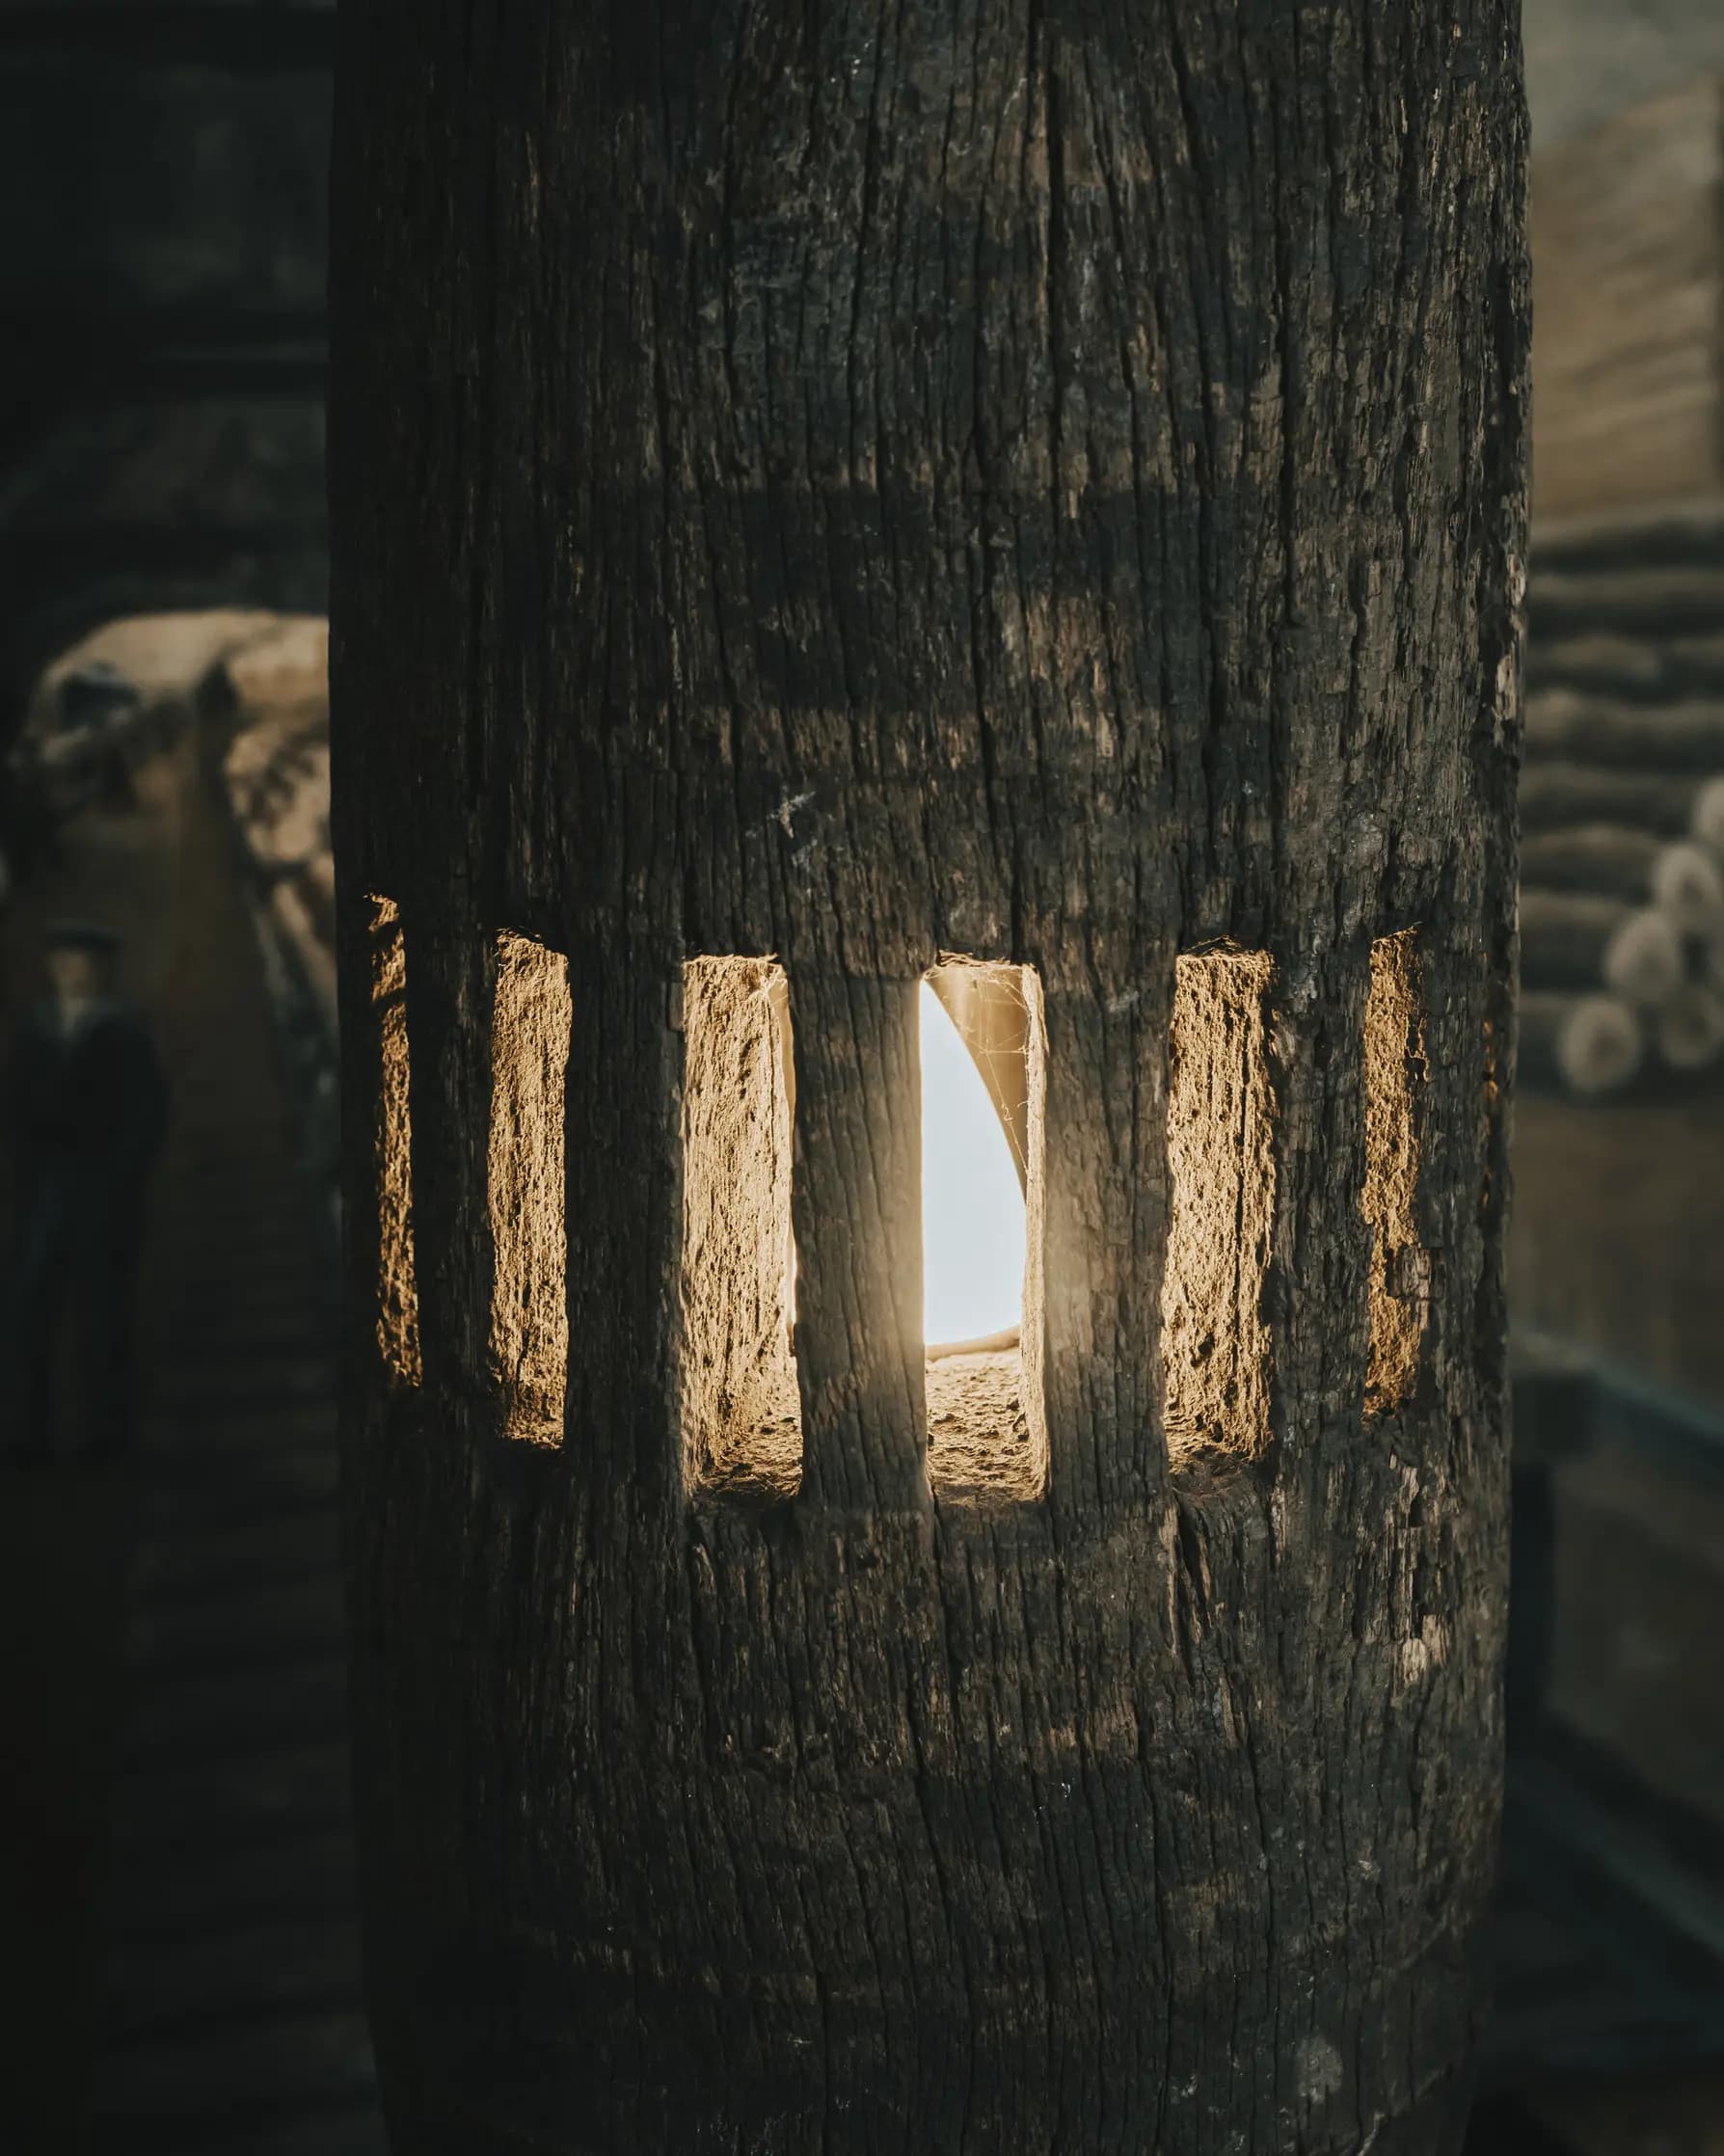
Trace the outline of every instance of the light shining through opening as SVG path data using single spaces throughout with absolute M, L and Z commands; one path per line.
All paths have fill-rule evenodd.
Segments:
M 1026 1240 L 1025 1205 L 1007 1133 L 964 1039 L 926 979 L 919 989 L 922 1099 L 925 1337 L 930 1351 L 1012 1332 L 1021 1325 Z

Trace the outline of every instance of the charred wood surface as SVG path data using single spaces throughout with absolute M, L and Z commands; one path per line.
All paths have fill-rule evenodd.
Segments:
M 364 1907 L 381 2070 L 398 2151 L 1005 2156 L 1066 2150 L 1438 2156 L 1458 2146 L 1497 1814 L 1506 1458 L 1501 1280 L 1525 407 L 1518 34 L 1502 0 L 1282 8 L 988 5 L 419 10 L 363 0 L 342 9 L 333 331 L 334 789 L 342 973 L 350 1334 L 347 1423 Z M 1044 1496 L 1008 1505 L 930 1496 L 919 1309 L 915 988 L 943 953 L 1035 967 L 1045 1019 Z M 800 1480 L 794 1497 L 689 1497 L 679 1420 L 685 961 L 731 954 L 782 963 L 793 1020 Z M 1158 1332 L 1172 1211 L 1166 1125 L 1177 957 L 1225 946 L 1254 955 L 1230 1017 L 1269 1173 L 1235 1174 L 1262 1275 L 1232 1342 L 1253 1418 L 1166 1438 Z M 560 1443 L 511 1443 L 488 1364 L 492 953 L 504 930 L 568 955 L 567 1379 Z M 379 1156 L 410 1123 L 417 1362 L 380 1358 Z M 374 902 L 404 965 L 411 1113 L 380 1115 Z M 1383 1038 L 1394 1112 L 1379 1139 L 1364 1095 L 1373 943 L 1411 930 L 1417 956 Z M 1368 1416 L 1374 1227 L 1394 1244 L 1380 1285 L 1416 1357 L 1395 1407 Z M 1367 1141 L 1397 1148 L 1367 1194 Z

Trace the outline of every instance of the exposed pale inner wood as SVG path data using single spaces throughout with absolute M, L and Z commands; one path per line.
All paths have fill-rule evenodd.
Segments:
M 684 967 L 683 1220 L 681 1389 L 686 1487 L 766 1496 L 793 1496 L 801 1479 L 802 1437 L 791 1328 L 791 1117 L 788 1005 L 784 970 L 768 958 L 701 957 Z
M 518 934 L 499 935 L 491 1041 L 492 1091 L 488 1160 L 488 1189 L 494 1257 L 490 1349 L 493 1372 L 504 1399 L 503 1433 L 514 1440 L 552 1444 L 561 1442 L 569 1342 L 566 1296 L 564 1103 L 572 1016 L 566 957 Z
M 1364 1034 L 1365 1115 L 1365 1175 L 1361 1207 L 1373 1232 L 1370 1280 L 1370 1345 L 1366 1390 L 1367 1412 L 1381 1414 L 1396 1409 L 1412 1391 L 1417 1376 L 1426 1307 L 1423 1255 L 1417 1241 L 1414 1208 L 1418 1170 L 1416 1090 L 1426 1074 L 1416 940 L 1412 930 L 1374 943 Z
M 970 1054 L 1006 1133 L 1025 1199 L 1024 1288 L 1018 1337 L 972 1343 L 974 1353 L 929 1353 L 927 1373 L 929 1480 L 945 1501 L 1034 1501 L 1046 1492 L 1048 1444 L 1042 1388 L 1045 1035 L 1038 980 L 1033 967 L 953 959 L 931 970 L 929 980 Z
M 373 894 L 370 940 L 370 999 L 379 1073 L 373 1139 L 374 1176 L 379 1219 L 378 1345 L 385 1366 L 398 1383 L 417 1386 L 421 1378 L 412 1200 L 409 1058 L 405 942 L 396 903 Z
M 1270 1436 L 1270 1335 L 1262 1306 L 1277 1192 L 1264 1009 L 1273 974 L 1267 954 L 1223 952 L 1179 957 L 1170 1049 L 1168 1131 L 1170 1225 L 1162 1305 L 1165 1425 L 1172 1458 L 1203 1446 L 1255 1458 L 1267 1448 Z

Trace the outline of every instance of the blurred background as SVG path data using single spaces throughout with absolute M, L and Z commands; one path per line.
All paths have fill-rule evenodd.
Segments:
M 316 0 L 0 0 L 0 189 L 11 207 L 0 324 L 0 1025 L 16 1037 L 40 989 L 47 925 L 74 915 L 122 931 L 115 986 L 148 1017 L 176 1109 L 156 1174 L 138 1309 L 148 1405 L 139 1445 L 113 1458 L 0 1462 L 0 1953 L 12 2006 L 0 2029 L 0 2144 L 11 2150 L 373 2156 L 383 2148 L 362 2008 L 347 1812 L 334 1445 L 334 1063 L 322 445 L 326 170 L 334 10 Z M 1524 0 L 1534 142 L 1535 504 L 1524 815 L 1522 1065 L 1511 1258 L 1517 1412 L 1509 1790 L 1491 2026 L 1472 2147 L 1587 2156 L 1724 2156 L 1724 5 L 1718 0 Z M 0 1153 L 9 1249 L 27 1200 L 15 1129 Z

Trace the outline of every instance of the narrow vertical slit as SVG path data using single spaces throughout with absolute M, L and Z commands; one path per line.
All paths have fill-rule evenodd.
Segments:
M 1165 1425 L 1172 1461 L 1211 1447 L 1249 1458 L 1262 1455 L 1270 1441 L 1270 1340 L 1262 1304 L 1275 1217 L 1275 1170 L 1265 1013 L 1273 968 L 1266 953 L 1220 952 L 1178 957 L 1170 1047 L 1168 1131 L 1170 1222 L 1161 1310 Z
M 929 973 L 922 993 L 923 1221 L 929 1478 L 947 1501 L 1034 1501 L 1046 1492 L 1048 1454 L 1042 1379 L 1043 1123 L 1045 1038 L 1038 977 L 1029 966 L 950 960 Z
M 792 1073 L 789 1002 L 784 969 L 768 958 L 699 957 L 684 966 L 683 1206 L 681 1396 L 685 1485 L 691 1491 L 770 1498 L 794 1496 L 802 1478 L 802 1437 L 793 1339 L 795 1261 L 791 1233 Z
M 1416 935 L 1409 930 L 1374 943 L 1364 1031 L 1365 1127 L 1365 1177 L 1360 1206 L 1372 1232 L 1369 1300 L 1370 1344 L 1366 1385 L 1366 1413 L 1374 1415 L 1393 1412 L 1411 1395 L 1418 1374 L 1426 1307 L 1424 1253 L 1417 1241 L 1415 1208 L 1418 1165 L 1417 1100 L 1426 1071 Z
M 378 1057 L 378 1080 L 372 1140 L 378 1220 L 377 1340 L 383 1361 L 396 1383 L 418 1387 L 421 1374 L 412 1203 L 412 1148 L 409 1088 L 410 1077 L 405 943 L 397 904 L 388 898 L 370 895 L 369 957 L 370 1005 Z
M 503 1405 L 503 1433 L 512 1440 L 555 1446 L 562 1439 L 569 1335 L 566 1300 L 564 1098 L 572 1016 L 566 957 L 520 935 L 506 932 L 498 936 L 491 1039 L 492 1092 L 489 1132 L 488 1191 L 494 1259 L 489 1355 Z

